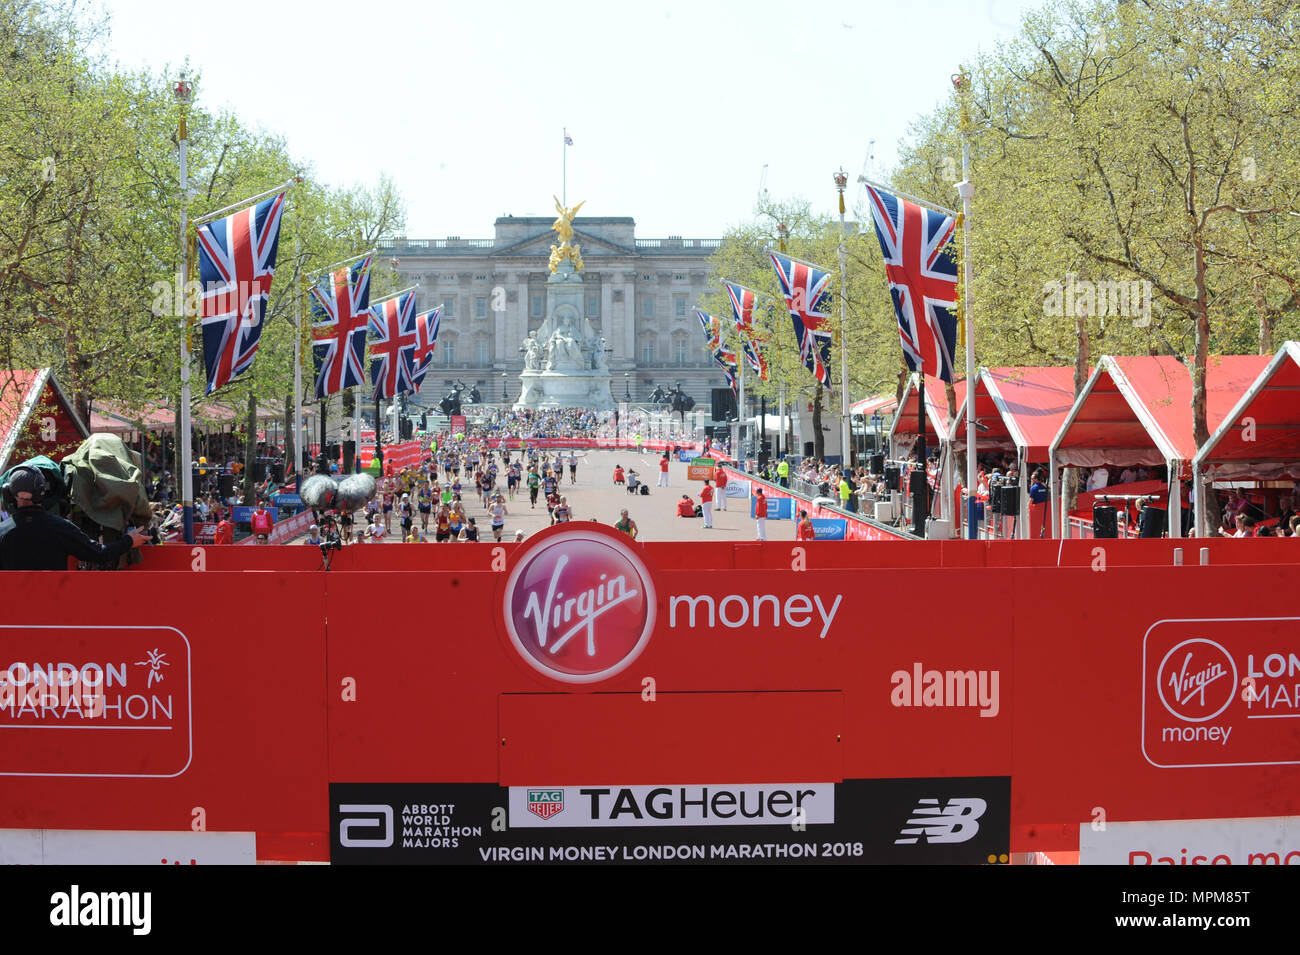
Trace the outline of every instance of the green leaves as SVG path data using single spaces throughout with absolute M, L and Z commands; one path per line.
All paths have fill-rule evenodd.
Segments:
M 157 308 L 155 282 L 174 286 L 180 258 L 180 197 L 177 148 L 179 112 L 165 77 L 111 70 L 83 54 L 95 38 L 77 24 L 72 9 L 17 0 L 0 0 L 0 108 L 6 118 L 0 129 L 0 359 L 10 368 L 52 365 L 83 413 L 89 400 L 105 397 L 135 410 L 168 401 L 178 387 L 181 320 L 172 310 Z M 308 177 L 292 192 L 281 233 L 279 257 L 265 328 L 253 372 L 213 397 L 241 408 L 250 392 L 262 400 L 292 393 L 296 272 L 308 273 L 371 246 L 376 238 L 400 230 L 404 212 L 393 184 L 383 180 L 372 189 L 334 190 Z M 187 115 L 191 219 L 283 183 L 302 168 L 280 138 L 246 127 L 230 113 L 210 113 L 201 106 L 202 81 L 193 77 L 196 98 Z M 196 354 L 193 380 L 201 381 L 201 357 Z

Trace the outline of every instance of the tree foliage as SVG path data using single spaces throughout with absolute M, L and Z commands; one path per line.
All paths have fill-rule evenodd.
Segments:
M 310 320 L 300 278 L 366 248 L 404 226 L 404 209 L 394 184 L 383 178 L 371 187 L 333 188 L 314 179 L 310 166 L 290 154 L 282 138 L 242 124 L 235 115 L 202 108 L 202 76 L 191 77 L 195 101 L 186 111 L 189 195 L 180 196 L 177 150 L 180 112 L 167 78 L 112 68 L 91 53 L 107 34 L 102 26 L 75 15 L 76 7 L 22 0 L 0 0 L 0 155 L 0 361 L 11 368 L 52 365 L 83 415 L 93 399 L 110 399 L 129 409 L 145 409 L 178 398 L 183 294 L 175 294 L 181 249 L 179 225 L 182 201 L 193 219 L 300 176 L 283 217 L 278 263 L 254 370 L 209 397 L 231 408 L 291 400 L 296 314 Z M 200 331 L 190 331 L 195 350 L 192 381 L 196 404 L 203 393 Z M 393 285 L 394 270 L 379 262 L 372 284 L 376 297 Z M 311 394 L 310 350 L 305 348 L 304 392 Z M 190 279 L 197 279 L 197 263 L 190 262 Z
M 974 195 L 970 248 L 979 365 L 1088 365 L 1101 354 L 1174 354 L 1188 363 L 1194 379 L 1193 417 L 1198 444 L 1208 438 L 1203 381 L 1215 354 L 1272 351 L 1283 337 L 1300 337 L 1300 63 L 1300 5 L 1293 0 L 1053 0 L 1026 18 L 1016 39 L 978 57 L 968 70 L 967 130 Z M 899 346 L 874 238 L 849 241 L 848 334 L 853 397 L 871 393 L 899 366 Z M 900 162 L 888 180 L 898 189 L 949 207 L 956 206 L 963 143 L 962 102 L 955 97 L 915 123 L 900 148 Z M 774 241 L 777 218 L 792 221 L 791 253 L 830 268 L 835 266 L 835 223 L 808 216 L 804 206 L 760 209 L 754 222 L 729 231 L 715 261 L 720 277 L 752 277 L 760 290 L 775 292 L 759 248 Z M 806 394 L 812 380 L 798 365 L 787 329 L 778 330 L 781 374 Z

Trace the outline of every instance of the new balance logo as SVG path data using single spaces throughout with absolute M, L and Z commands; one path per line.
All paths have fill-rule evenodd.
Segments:
M 978 833 L 979 827 L 977 821 L 987 809 L 987 803 L 982 798 L 950 798 L 944 806 L 936 798 L 922 798 L 900 832 L 901 838 L 895 839 L 895 844 L 938 843 L 959 843 L 969 841 Z

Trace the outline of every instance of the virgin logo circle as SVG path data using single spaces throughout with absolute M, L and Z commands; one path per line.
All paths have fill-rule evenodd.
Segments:
M 1233 700 L 1237 681 L 1237 671 L 1231 655 L 1219 643 L 1203 638 L 1193 638 L 1182 642 L 1171 649 L 1162 660 L 1157 675 L 1157 687 L 1162 704 L 1174 716 L 1189 722 L 1204 722 L 1219 716 Z
M 545 676 L 568 683 L 592 683 L 612 677 L 630 665 L 648 644 L 655 623 L 655 595 L 649 572 L 637 554 L 622 542 L 622 536 L 590 526 L 541 536 L 518 558 L 507 580 L 503 608 L 509 638 L 525 662 Z

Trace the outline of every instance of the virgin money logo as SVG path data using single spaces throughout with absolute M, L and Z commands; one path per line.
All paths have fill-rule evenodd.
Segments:
M 1162 704 L 1173 716 L 1188 722 L 1206 722 L 1220 715 L 1233 700 L 1237 683 L 1237 672 L 1233 659 L 1221 644 L 1202 638 L 1193 638 L 1177 644 L 1163 657 L 1157 673 L 1157 687 Z
M 623 541 L 622 535 L 589 527 L 539 537 L 518 559 L 507 580 L 504 602 L 505 622 L 511 641 L 526 663 L 547 677 L 569 683 L 592 683 L 614 676 L 632 663 L 648 643 L 655 622 L 655 595 L 649 572 L 639 557 Z

